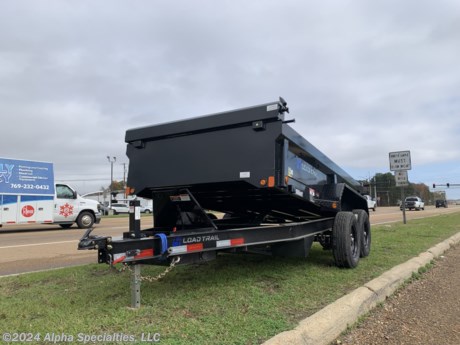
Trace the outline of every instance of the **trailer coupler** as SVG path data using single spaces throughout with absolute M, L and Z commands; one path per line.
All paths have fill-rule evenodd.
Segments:
M 108 242 L 111 237 L 107 236 L 92 236 L 90 235 L 93 230 L 93 228 L 88 228 L 83 236 L 80 240 L 78 246 L 78 250 L 83 250 L 98 249 L 106 247 L 106 243 Z

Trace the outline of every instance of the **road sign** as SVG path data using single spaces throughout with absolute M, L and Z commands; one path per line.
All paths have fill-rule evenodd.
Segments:
M 408 174 L 407 170 L 398 170 L 400 171 L 395 171 L 395 176 L 396 186 L 399 187 L 407 186 L 409 185 L 408 180 Z
M 400 151 L 396 152 L 389 152 L 390 170 L 392 171 L 411 170 L 411 162 L 410 151 Z

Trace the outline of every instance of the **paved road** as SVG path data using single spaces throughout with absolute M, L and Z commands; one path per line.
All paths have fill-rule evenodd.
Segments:
M 85 264 L 97 262 L 97 252 L 93 250 L 89 251 L 81 251 L 77 250 L 77 243 L 86 230 L 76 228 L 75 226 L 67 230 L 62 230 L 59 226 L 49 225 L 36 225 L 32 226 L 28 225 L 17 225 L 15 226 L 5 226 L 0 229 L 0 276 L 40 270 Z M 93 234 L 98 235 L 109 235 L 113 237 L 122 236 L 123 232 L 128 231 L 129 225 L 129 221 L 128 217 L 119 217 L 115 218 L 104 218 L 99 225 L 96 225 Z M 153 216 L 143 216 L 141 220 L 141 228 L 145 229 L 153 226 Z
M 78 241 L 85 231 L 74 227 L 66 231 L 57 226 L 39 226 L 21 225 L 19 226 L 5 226 L 0 229 L 0 276 L 46 269 L 78 265 L 97 262 L 96 251 L 77 251 L 77 245 Z M 128 218 L 123 216 L 118 218 L 105 218 L 95 227 L 94 234 L 115 236 L 121 236 L 123 232 L 128 230 Z M 396 206 L 387 208 L 377 208 L 376 212 L 370 212 L 371 224 L 377 224 L 398 221 L 402 221 L 402 214 Z M 456 212 L 460 211 L 460 206 L 454 206 L 446 209 L 442 208 L 427 207 L 426 211 L 406 211 L 408 221 L 415 218 L 419 218 L 443 213 Z M 152 227 L 153 221 L 152 216 L 143 216 L 140 227 L 145 228 Z

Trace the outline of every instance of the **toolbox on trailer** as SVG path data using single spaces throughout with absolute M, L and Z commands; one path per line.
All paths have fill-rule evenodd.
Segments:
M 129 162 L 128 186 L 137 196 L 153 200 L 154 227 L 140 231 L 139 201 L 130 202 L 130 229 L 119 239 L 102 236 L 92 236 L 89 230 L 80 241 L 78 249 L 99 249 L 99 263 L 152 264 L 167 264 L 180 257 L 180 263 L 191 263 L 215 259 L 217 252 L 255 252 L 275 255 L 306 257 L 313 241 L 318 241 L 326 249 L 332 249 L 336 264 L 341 267 L 355 267 L 360 257 L 368 256 L 370 248 L 370 230 L 367 203 L 360 193 L 360 184 L 288 125 L 294 120 L 284 119 L 289 112 L 286 102 L 281 100 L 252 107 L 169 123 L 131 129 L 126 132 L 127 154 Z

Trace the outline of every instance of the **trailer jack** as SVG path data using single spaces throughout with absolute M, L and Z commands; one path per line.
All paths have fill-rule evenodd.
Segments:
M 136 309 L 140 308 L 141 304 L 141 281 L 155 282 L 165 277 L 168 273 L 172 271 L 176 265 L 180 262 L 181 258 L 182 257 L 178 256 L 172 259 L 170 264 L 165 270 L 165 271 L 156 276 L 141 276 L 141 264 L 137 263 L 130 265 L 125 265 L 131 273 L 131 285 L 130 283 L 131 291 L 131 308 Z

